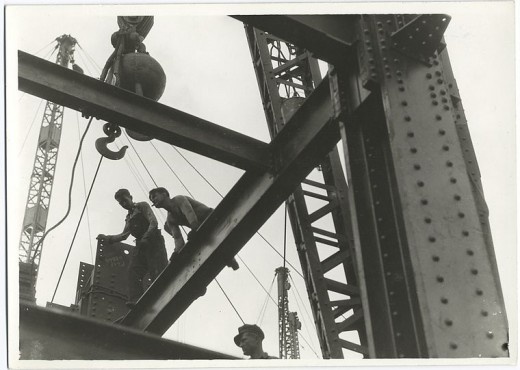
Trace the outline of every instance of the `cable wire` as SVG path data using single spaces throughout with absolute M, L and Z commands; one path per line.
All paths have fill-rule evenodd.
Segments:
M 73 165 L 70 182 L 68 196 L 68 207 L 66 212 L 62 219 L 44 233 L 42 237 L 35 246 L 34 251 L 35 251 L 34 255 L 32 259 L 32 263 L 33 265 L 38 250 L 42 245 L 44 240 L 50 232 L 60 225 L 68 216 L 70 212 L 71 208 L 72 198 L 72 191 L 75 175 L 75 171 L 78 160 L 80 156 L 81 151 L 84 140 L 93 120 L 93 117 L 91 117 L 83 134 L 81 138 L 76 156 Z
M 86 211 L 87 217 L 87 224 L 89 239 L 91 258 L 92 263 L 94 263 L 94 257 L 92 241 L 92 237 L 90 225 L 90 219 L 88 207 L 87 207 Z M 85 169 L 84 165 L 83 156 L 81 152 L 80 156 L 82 172 L 84 196 L 86 197 L 87 193 L 86 189 L 85 176 Z M 81 137 L 79 120 L 78 116 L 78 112 L 76 112 L 76 118 L 78 131 L 78 138 L 80 139 Z
M 228 301 L 231 305 L 241 321 L 244 325 L 245 323 L 238 311 L 226 293 L 218 281 L 216 277 L 215 280 L 217 284 L 225 296 Z
M 193 199 L 194 197 L 193 195 L 188 188 L 180 178 L 169 164 L 156 147 L 151 140 L 150 143 L 155 150 L 164 162 L 175 176 L 177 179 L 190 195 Z
M 149 171 L 147 167 L 144 163 L 141 157 L 135 148 L 132 142 L 125 131 L 123 131 L 125 136 L 127 139 L 132 148 L 138 157 L 143 166 L 157 188 L 158 186 L 153 177 Z
M 194 169 L 215 192 L 223 198 L 224 197 L 206 178 L 178 149 L 175 146 L 171 145 L 178 154 Z M 283 255 L 279 253 L 277 249 L 259 232 L 257 230 L 256 234 L 260 236 L 279 256 L 283 258 Z M 304 278 L 301 272 L 293 265 L 288 261 L 287 262 L 287 263 L 300 277 L 304 279 Z
M 76 237 L 78 231 L 81 223 L 82 218 L 86 208 L 94 185 L 101 165 L 102 161 L 104 157 L 101 154 L 90 188 L 86 199 L 74 234 L 64 263 L 57 283 L 50 303 L 53 303 L 59 285 L 65 268 Z
M 21 147 L 18 153 L 18 157 L 20 155 L 25 145 L 28 138 L 29 134 L 32 129 L 41 106 L 43 102 L 43 99 L 40 99 L 40 102 L 34 116 L 29 128 L 26 133 L 25 138 Z

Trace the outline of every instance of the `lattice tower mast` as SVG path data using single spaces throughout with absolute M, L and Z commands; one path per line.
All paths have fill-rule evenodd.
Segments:
M 288 291 L 290 288 L 290 284 L 288 280 L 289 270 L 284 267 L 280 267 L 275 270 L 277 275 L 278 295 L 279 328 L 279 357 L 283 359 L 300 359 L 298 334 L 297 330 L 301 328 L 301 324 L 297 316 L 297 312 L 289 312 Z
M 34 301 L 34 286 L 41 255 L 42 245 L 38 245 L 46 229 L 48 215 L 61 134 L 62 128 L 64 107 L 47 100 L 42 120 L 31 178 L 20 240 L 19 250 L 20 274 L 27 273 L 31 274 L 31 296 Z M 69 63 L 74 64 L 74 51 L 77 41 L 69 35 L 62 35 L 56 39 L 58 52 L 55 63 L 67 68 Z

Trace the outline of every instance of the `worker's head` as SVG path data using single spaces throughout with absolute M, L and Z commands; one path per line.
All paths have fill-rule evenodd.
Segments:
M 170 198 L 169 192 L 164 188 L 162 187 L 158 187 L 149 191 L 149 198 L 152 203 L 152 205 L 158 208 L 164 208 L 166 204 L 166 203 Z
M 124 209 L 129 210 L 132 208 L 133 204 L 133 199 L 130 193 L 127 189 L 119 189 L 115 194 L 114 196 L 116 200 Z
M 262 346 L 262 342 L 265 336 L 261 328 L 256 325 L 245 324 L 238 328 L 238 335 L 235 336 L 234 339 L 235 344 L 240 347 L 245 355 L 252 356 L 258 352 L 263 352 Z

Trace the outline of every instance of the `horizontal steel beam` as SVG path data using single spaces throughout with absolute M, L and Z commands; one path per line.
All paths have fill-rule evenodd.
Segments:
M 305 177 L 334 146 L 339 139 L 338 123 L 331 119 L 332 109 L 328 79 L 325 79 L 305 102 L 270 144 L 270 148 L 275 157 L 276 171 L 271 173 L 246 172 L 206 220 L 197 233 L 195 238 L 190 240 L 177 259 L 173 260 L 141 298 L 133 310 L 123 319 L 122 323 L 138 329 L 159 333 L 164 333 L 218 274 L 226 264 L 245 244 Z
M 20 360 L 157 360 L 180 359 L 238 359 L 229 355 L 165 339 L 159 337 L 105 321 L 91 319 L 84 316 L 22 303 L 20 307 L 19 333 L 20 337 Z
M 160 140 L 245 170 L 266 170 L 270 163 L 270 156 L 267 144 L 263 142 L 162 104 L 65 68 L 23 52 L 19 50 L 18 55 L 19 68 L 18 72 L 19 90 L 84 113 L 106 121 L 112 122 L 136 132 L 149 135 Z
M 315 58 L 321 59 L 330 63 L 344 62 L 355 56 L 354 45 L 357 39 L 355 27 L 357 15 L 233 15 L 232 17 L 256 28 L 279 37 L 284 40 L 290 43 L 308 50 L 312 53 Z

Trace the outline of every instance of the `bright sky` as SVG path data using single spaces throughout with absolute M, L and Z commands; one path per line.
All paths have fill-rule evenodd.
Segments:
M 154 14 L 155 23 L 145 41 L 149 53 L 161 64 L 167 75 L 166 91 L 159 102 L 267 142 L 269 136 L 242 22 L 213 14 L 233 11 L 206 7 L 202 9 L 165 7 L 156 12 L 148 7 L 76 6 L 7 8 L 7 51 L 14 59 L 17 48 L 55 62 L 55 54 L 49 55 L 55 44 L 54 39 L 65 33 L 77 38 L 76 61 L 90 76 L 97 77 L 111 52 L 110 35 L 117 30 L 116 14 Z M 495 247 L 510 322 L 516 311 L 515 238 L 516 219 L 514 121 L 514 35 L 512 3 L 495 2 L 492 7 L 483 2 L 462 7 L 444 3 L 428 8 L 408 8 L 409 12 L 434 11 L 453 15 L 446 34 L 446 41 L 468 121 L 480 167 L 485 194 L 488 203 Z M 150 143 L 131 142 L 141 157 L 130 147 L 124 160 L 117 161 L 104 160 L 89 202 L 88 213 L 82 222 L 54 302 L 68 306 L 74 302 L 79 262 L 91 263 L 97 233 L 116 234 L 122 230 L 126 212 L 113 199 L 113 192 L 122 187 L 129 188 L 136 201 L 147 200 L 147 190 L 155 186 L 141 163 L 141 159 L 157 184 L 168 188 L 172 194 L 188 194 Z M 35 97 L 16 91 L 15 79 L 8 92 L 8 105 L 12 110 L 7 125 L 9 220 L 9 262 L 16 265 L 19 238 L 37 140 L 45 103 Z M 72 210 L 67 220 L 46 238 L 41 261 L 37 290 L 37 303 L 43 305 L 51 299 L 99 158 L 93 142 L 102 135 L 102 122 L 94 121 L 84 143 L 84 150 L 76 172 Z M 239 356 L 241 352 L 231 340 L 241 322 L 216 284 L 212 282 L 205 296 L 197 300 L 164 337 Z M 245 322 L 259 324 L 266 334 L 264 350 L 278 356 L 277 311 L 272 301 L 262 310 L 267 295 L 243 265 L 240 270 L 223 269 L 218 279 Z M 67 209 L 67 197 L 73 159 L 87 121 L 74 111 L 66 110 L 48 223 L 48 228 L 61 219 Z M 289 266 L 294 283 L 289 295 L 290 309 L 297 312 L 303 324 L 300 340 L 302 358 L 315 359 L 320 352 L 303 279 Z M 154 145 L 197 199 L 214 208 L 221 199 L 171 146 L 154 140 Z M 274 270 L 284 262 L 257 234 L 238 254 L 268 290 L 274 277 Z M 238 179 L 241 171 L 181 149 L 182 154 L 224 195 Z M 283 254 L 283 210 L 279 209 L 261 229 L 260 233 Z M 288 261 L 301 270 L 289 228 L 287 246 Z M 309 6 L 294 13 L 325 11 L 324 4 L 315 7 Z M 362 12 L 382 11 L 383 6 L 376 8 L 366 6 Z M 173 249 L 173 239 L 166 237 L 169 256 Z M 161 226 L 166 215 L 155 210 Z M 359 8 L 345 8 L 343 12 L 360 12 Z M 276 281 L 270 293 L 276 301 Z M 123 134 L 118 143 L 128 145 Z

